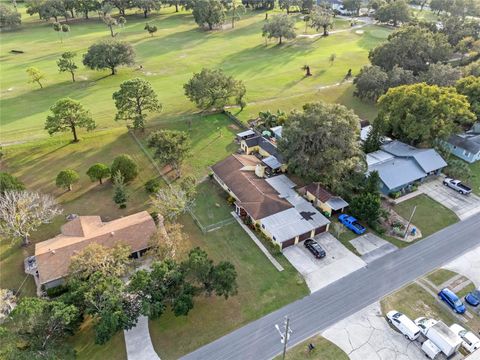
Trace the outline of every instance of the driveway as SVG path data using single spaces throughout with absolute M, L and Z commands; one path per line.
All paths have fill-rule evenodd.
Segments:
M 144 316 L 140 316 L 138 320 L 137 325 L 133 328 L 129 330 L 125 330 L 124 333 L 125 340 L 128 360 L 160 360 L 160 358 L 155 351 L 152 344 L 149 331 L 148 322 L 148 318 Z
M 389 253 L 397 250 L 398 248 L 392 244 L 371 233 L 367 233 L 350 241 L 350 242 L 355 248 L 361 256 L 364 261 L 368 263 L 380 258 Z
M 402 360 L 417 360 L 426 358 L 420 347 L 420 343 L 407 340 L 404 336 L 390 327 L 382 314 L 379 302 L 375 303 L 346 318 L 327 329 L 321 335 L 338 346 L 348 355 L 351 360 L 365 360 L 372 359 L 389 360 L 393 359 Z
M 466 277 L 472 281 L 477 287 L 480 287 L 480 246 L 479 246 L 461 256 L 444 266 L 445 268 L 458 273 Z
M 287 248 L 283 252 L 284 255 L 297 270 L 304 277 L 309 288 L 312 293 L 341 278 L 365 266 L 365 262 L 347 249 L 334 237 L 328 232 L 315 236 L 315 240 L 326 250 L 326 257 L 321 259 L 317 259 L 304 247 L 303 242 Z
M 433 199 L 451 210 L 462 220 L 463 220 L 477 213 L 480 213 L 480 197 L 474 194 L 467 195 L 462 195 L 450 188 L 442 184 L 442 178 L 437 178 L 421 185 L 418 190 L 423 193 L 424 193 Z

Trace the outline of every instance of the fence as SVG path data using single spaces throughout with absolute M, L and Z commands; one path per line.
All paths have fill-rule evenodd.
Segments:
M 205 234 L 212 231 L 216 230 L 235 221 L 236 220 L 232 218 L 223 220 L 214 224 L 204 226 L 189 207 L 187 211 L 201 231 Z M 148 150 L 147 150 L 136 136 L 132 130 L 128 130 L 130 134 L 142 151 L 147 157 L 154 167 L 158 173 L 168 186 L 172 186 L 170 180 L 163 174 L 160 168 Z
M 242 122 L 234 115 L 230 112 L 226 110 L 225 109 L 224 113 L 229 119 L 242 129 L 248 129 L 248 126 Z

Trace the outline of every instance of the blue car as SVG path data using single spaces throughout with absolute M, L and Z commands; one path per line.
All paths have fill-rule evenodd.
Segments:
M 465 296 L 465 301 L 472 306 L 476 307 L 476 306 L 480 305 L 480 289 L 476 289 Z
M 443 288 L 438 294 L 439 298 L 447 303 L 456 313 L 461 314 L 465 313 L 466 309 L 463 303 L 462 302 L 454 292 L 447 288 Z
M 338 219 L 341 223 L 346 227 L 355 233 L 359 235 L 365 233 L 366 229 L 366 228 L 359 223 L 357 219 L 352 216 L 350 216 L 346 214 L 341 214 Z

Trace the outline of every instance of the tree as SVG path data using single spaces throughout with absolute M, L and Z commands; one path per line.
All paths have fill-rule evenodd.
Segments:
M 293 39 L 296 37 L 295 28 L 295 20 L 287 15 L 275 15 L 265 23 L 262 30 L 262 36 L 269 38 L 267 39 L 276 38 L 279 40 L 279 44 L 282 44 L 282 39 Z
M 221 261 L 218 265 L 214 266 L 212 270 L 212 274 L 213 290 L 217 296 L 222 296 L 226 299 L 238 293 L 238 286 L 236 282 L 237 274 L 234 265 L 226 261 Z
M 21 17 L 20 13 L 18 13 L 16 9 L 12 7 L 5 4 L 0 4 L 0 29 L 11 29 L 16 28 L 21 25 Z
M 362 7 L 363 1 L 364 0 L 343 0 L 343 7 L 348 11 L 352 13 L 355 13 L 355 15 L 359 16 L 361 7 Z
M 11 237 L 12 243 L 21 238 L 24 245 L 28 245 L 30 235 L 42 224 L 48 223 L 56 216 L 61 214 L 62 210 L 58 207 L 56 202 L 51 196 L 27 191 L 6 191 L 0 198 L 0 231 L 5 235 Z
M 85 19 L 89 18 L 88 14 L 91 12 L 98 11 L 100 8 L 100 2 L 96 0 L 76 0 L 74 3 L 74 7 L 77 12 L 79 12 L 83 13 Z
M 53 23 L 53 30 L 59 33 L 59 36 L 62 43 L 63 43 L 63 38 L 62 33 L 66 33 L 70 32 L 70 28 L 69 25 L 65 24 L 61 24 L 57 22 Z
M 379 97 L 384 94 L 388 87 L 388 74 L 378 66 L 374 65 L 372 66 L 364 66 L 361 70 L 359 74 L 355 77 L 353 82 L 356 87 L 354 95 L 364 100 L 367 100 L 372 102 L 376 102 Z
M 311 24 L 310 26 L 318 31 L 319 29 L 323 28 L 323 36 L 328 36 L 328 29 L 333 26 L 333 17 L 331 12 L 327 9 L 323 7 L 319 6 L 315 6 L 312 11 L 310 15 L 310 20 Z
M 65 304 L 59 301 L 51 301 L 39 298 L 27 297 L 23 297 L 11 313 L 11 329 L 17 335 L 26 343 L 25 347 L 31 350 L 36 350 L 40 354 L 68 336 L 72 334 L 74 325 L 76 324 L 79 314 L 75 306 Z
M 125 245 L 119 244 L 113 247 L 106 247 L 97 243 L 92 243 L 71 257 L 68 273 L 69 279 L 78 279 L 83 280 L 88 279 L 96 273 L 99 273 L 107 277 L 117 277 L 117 278 L 125 276 L 130 269 L 133 261 L 130 259 L 131 251 L 129 247 Z
M 133 128 L 136 130 L 144 130 L 145 124 L 146 112 L 156 112 L 160 111 L 162 107 L 150 83 L 143 79 L 135 78 L 123 82 L 120 86 L 120 90 L 113 93 L 113 98 L 117 111 L 115 118 L 116 121 L 123 120 L 131 120 L 133 123 Z
M 59 72 L 68 72 L 70 73 L 72 78 L 72 82 L 75 82 L 75 73 L 78 68 L 73 59 L 76 55 L 76 53 L 72 52 L 64 52 L 61 56 L 57 61 L 57 65 L 59 69 Z
M 79 140 L 77 134 L 77 128 L 83 128 L 88 131 L 92 131 L 95 129 L 96 125 L 89 111 L 85 109 L 80 102 L 69 98 L 63 98 L 59 100 L 50 108 L 51 114 L 46 117 L 45 130 L 47 130 L 50 135 L 59 132 L 71 131 L 73 135 L 73 141 L 78 142 Z
M 175 222 L 166 222 L 155 232 L 149 240 L 149 246 L 148 255 L 152 257 L 155 260 L 160 261 L 164 261 L 168 259 L 175 259 L 183 249 L 187 243 L 188 239 L 188 235 L 183 230 L 183 225 Z
M 162 3 L 158 0 L 135 0 L 135 5 L 140 9 L 141 9 L 144 15 L 144 18 L 147 18 L 149 13 L 150 13 L 154 10 L 159 10 Z
M 114 175 L 119 171 L 124 178 L 124 181 L 127 183 L 131 181 L 137 177 L 138 173 L 138 166 L 130 156 L 126 154 L 121 154 L 115 158 L 110 168 L 111 170 L 111 174 Z
M 302 112 L 295 111 L 290 114 L 283 128 L 282 137 L 278 144 L 278 149 L 285 159 L 291 171 L 301 176 L 320 182 L 324 185 L 332 187 L 337 182 L 341 181 L 342 176 L 360 163 L 360 150 L 357 141 L 359 134 L 359 117 L 342 105 L 321 103 L 305 103 Z
M 67 190 L 70 191 L 72 190 L 72 185 L 77 182 L 79 181 L 79 176 L 77 172 L 71 169 L 67 169 L 59 172 L 56 178 L 56 186 Z
M 116 36 L 116 34 L 113 29 L 114 27 L 118 26 L 118 21 L 109 14 L 107 14 L 103 16 L 102 19 L 106 26 L 109 28 L 110 32 L 112 38 Z
M 471 63 L 465 67 L 463 72 L 465 77 L 471 76 L 480 77 L 480 59 Z
M 467 97 L 470 103 L 471 109 L 473 113 L 475 113 L 477 120 L 480 120 L 480 77 L 473 76 L 469 76 L 459 80 L 455 85 L 458 93 L 463 95 Z
M 168 221 L 173 221 L 180 215 L 190 210 L 193 205 L 194 201 L 187 192 L 177 185 L 173 185 L 158 189 L 158 191 L 151 199 L 151 203 L 153 207 L 162 217 Z
M 290 13 L 291 8 L 298 8 L 301 4 L 301 0 L 279 0 L 279 5 L 280 9 L 285 10 L 286 10 L 288 16 Z
M 230 14 L 231 20 L 232 28 L 235 28 L 235 22 L 239 20 L 240 20 L 242 14 L 245 13 L 246 9 L 242 2 L 238 2 L 238 0 L 231 0 L 227 3 L 227 7 Z
M 359 219 L 367 222 L 370 226 L 375 227 L 381 214 L 381 200 L 379 194 L 365 193 L 356 196 L 351 200 L 349 205 L 350 211 L 353 215 Z
M 93 70 L 111 69 L 111 75 L 115 75 L 117 67 L 121 65 L 129 66 L 134 64 L 135 54 L 132 46 L 126 43 L 113 40 L 109 41 L 102 41 L 90 46 L 86 54 L 84 53 L 83 64 Z
M 30 78 L 30 83 L 36 83 L 41 87 L 39 88 L 43 88 L 42 82 L 45 78 L 45 74 L 35 67 L 28 67 L 26 71 L 28 75 Z
M 195 21 L 200 27 L 204 27 L 206 23 L 210 31 L 215 27 L 221 26 L 225 20 L 225 9 L 220 0 L 198 0 L 194 2 L 193 11 L 192 13 L 194 17 Z
M 112 5 L 118 9 L 121 16 L 125 16 L 125 12 L 127 8 L 128 9 L 132 7 L 132 0 L 110 0 L 111 5 Z
M 38 12 L 40 19 L 47 21 L 53 17 L 55 20 L 55 22 L 58 22 L 58 16 L 64 16 L 66 20 L 68 17 L 68 13 L 63 0 L 31 0 L 27 2 L 27 12 L 30 16 Z
M 147 140 L 148 146 L 154 149 L 154 157 L 159 160 L 161 164 L 171 166 L 176 173 L 177 177 L 180 177 L 181 173 L 181 166 L 183 162 L 190 154 L 191 146 L 189 137 L 186 132 L 175 130 L 160 130 L 151 133 Z
M 98 181 L 101 185 L 104 178 L 108 178 L 110 175 L 110 168 L 106 165 L 102 163 L 96 163 L 89 168 L 86 173 L 89 177 L 92 182 L 97 181 Z
M 378 128 L 379 127 L 373 126 L 369 132 L 366 139 L 363 144 L 363 150 L 366 154 L 379 150 L 380 148 L 382 137 L 381 133 Z
M 11 174 L 4 172 L 0 172 L 0 195 L 2 195 L 7 191 L 18 191 L 25 190 L 25 185 L 16 177 L 11 175 Z
M 157 28 L 155 25 L 151 25 L 147 23 L 144 28 L 144 30 L 146 30 L 153 38 L 154 33 L 157 32 L 158 29 Z
M 124 178 L 120 171 L 116 171 L 113 176 L 114 193 L 113 198 L 114 202 L 118 205 L 120 209 L 122 209 L 126 208 L 126 204 L 129 196 L 126 187 Z
M 222 109 L 228 104 L 234 103 L 242 107 L 245 106 L 244 98 L 246 91 L 244 84 L 241 80 L 236 80 L 232 77 L 227 75 L 220 69 L 211 69 L 203 68 L 200 73 L 195 73 L 191 79 L 184 85 L 185 95 L 200 108 L 205 110 L 213 108 L 218 109 Z
M 427 71 L 422 74 L 421 79 L 426 83 L 430 85 L 447 86 L 454 86 L 457 81 L 461 78 L 462 74 L 460 69 L 452 67 L 450 64 L 444 64 L 438 63 L 430 65 Z
M 375 121 L 385 124 L 382 128 L 382 135 L 388 134 L 399 140 L 415 146 L 420 145 L 433 146 L 437 139 L 446 139 L 453 133 L 459 130 L 459 126 L 467 125 L 474 120 L 474 114 L 470 111 L 468 102 L 466 97 L 457 93 L 454 88 L 433 86 L 422 83 L 420 84 L 406 85 L 389 89 L 387 93 L 380 98 L 378 103 L 379 113 Z
M 433 64 L 439 62 L 448 60 L 452 51 L 451 47 L 448 43 L 446 38 L 443 34 L 437 33 L 433 33 L 427 29 L 416 26 L 405 26 L 389 35 L 388 41 L 378 46 L 370 51 L 369 56 L 372 65 L 380 66 L 384 71 L 391 71 L 396 64 L 406 70 L 411 70 L 416 75 L 421 72 L 428 70 L 428 64 Z
M 411 12 L 409 6 L 405 0 L 397 0 L 385 4 L 378 9 L 375 14 L 375 18 L 379 21 L 385 23 L 392 22 L 395 28 L 399 23 L 408 23 L 411 19 Z
M 395 65 L 392 70 L 388 72 L 388 88 L 395 87 L 403 85 L 412 84 L 418 81 L 418 79 L 411 70 L 406 70 L 396 65 Z
M 448 166 L 443 170 L 446 175 L 453 178 L 457 179 L 461 179 L 465 181 L 468 181 L 471 177 L 472 175 L 471 170 L 469 166 L 466 162 L 459 159 L 449 159 L 448 162 Z

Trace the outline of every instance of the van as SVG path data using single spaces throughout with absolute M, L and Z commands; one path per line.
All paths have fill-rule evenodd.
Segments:
M 386 318 L 387 316 L 387 321 L 400 331 L 406 338 L 412 341 L 417 339 L 420 334 L 420 328 L 409 318 L 405 315 L 397 311 L 394 310 L 387 313 Z

